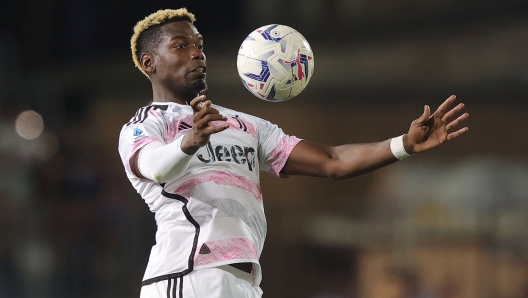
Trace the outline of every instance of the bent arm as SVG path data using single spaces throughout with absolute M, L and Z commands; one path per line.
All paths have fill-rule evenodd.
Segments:
M 160 142 L 152 143 L 147 145 L 136 153 L 131 160 L 131 168 L 135 175 L 141 178 L 146 178 L 154 181 L 157 183 L 163 183 L 174 179 L 180 176 L 187 168 L 193 156 L 194 155 L 189 155 L 182 151 L 181 144 L 184 135 L 173 142 L 166 144 Z
M 167 144 L 159 142 L 149 144 L 137 151 L 130 161 L 130 166 L 133 173 L 140 178 L 153 180 L 157 183 L 164 183 L 176 179 L 187 169 L 190 162 L 195 153 L 209 141 L 211 134 L 219 133 L 230 126 L 226 123 L 216 126 L 209 125 L 213 121 L 225 121 L 226 117 L 222 115 L 215 109 L 211 107 L 211 101 L 206 99 L 204 94 L 193 99 L 190 104 L 193 109 L 193 126 L 191 130 L 171 143 Z

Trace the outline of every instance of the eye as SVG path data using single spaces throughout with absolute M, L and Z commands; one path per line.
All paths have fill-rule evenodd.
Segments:
M 185 45 L 183 44 L 177 44 L 173 47 L 175 48 L 180 49 L 185 49 Z
M 199 44 L 198 46 L 197 44 L 197 48 L 201 50 L 205 49 L 204 48 L 204 45 L 203 44 Z

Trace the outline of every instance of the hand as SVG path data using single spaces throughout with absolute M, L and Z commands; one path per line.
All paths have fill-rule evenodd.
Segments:
M 468 131 L 468 127 L 463 127 L 453 132 L 449 132 L 470 116 L 467 112 L 457 117 L 456 116 L 464 107 L 463 102 L 450 109 L 450 106 L 456 101 L 456 96 L 452 95 L 431 115 L 429 106 L 424 106 L 424 111 L 421 117 L 412 122 L 408 134 L 404 138 L 404 146 L 407 152 L 411 154 L 428 150 L 436 147 L 445 142 L 460 136 Z
M 191 100 L 190 105 L 194 112 L 192 130 L 187 133 L 183 138 L 181 148 L 183 152 L 190 155 L 194 154 L 200 148 L 206 145 L 209 141 L 211 135 L 222 131 L 228 128 L 230 126 L 225 122 L 221 125 L 211 125 L 211 122 L 216 121 L 227 121 L 226 117 L 220 114 L 219 111 L 211 107 L 211 101 L 206 99 L 206 95 L 201 95 Z

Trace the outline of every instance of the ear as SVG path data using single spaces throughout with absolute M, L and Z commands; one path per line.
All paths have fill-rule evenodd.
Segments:
M 144 70 L 149 74 L 155 72 L 156 68 L 155 67 L 155 61 L 153 55 L 149 53 L 143 53 L 140 58 L 141 65 Z

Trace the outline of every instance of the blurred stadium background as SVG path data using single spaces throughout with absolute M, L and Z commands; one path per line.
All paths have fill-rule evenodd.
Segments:
M 186 7 L 197 15 L 196 25 L 205 37 L 205 49 L 208 59 L 208 97 L 219 104 L 260 116 L 280 125 L 286 132 L 310 140 L 332 144 L 378 141 L 404 133 L 426 103 L 434 108 L 452 93 L 468 105 L 470 131 L 466 136 L 439 148 L 358 178 L 341 182 L 301 177 L 281 179 L 263 173 L 262 184 L 269 227 L 267 242 L 262 256 L 264 297 L 351 298 L 379 298 L 528 297 L 528 2 L 523 0 L 319 0 L 147 1 L 27 0 L 2 3 L 0 40 L 0 297 L 89 298 L 138 297 L 140 282 L 154 238 L 155 223 L 152 215 L 126 179 L 117 151 L 118 132 L 140 106 L 147 104 L 151 98 L 149 81 L 134 67 L 129 54 L 129 38 L 136 22 L 156 9 Z M 236 74 L 236 53 L 244 37 L 258 26 L 278 22 L 298 29 L 311 43 L 315 56 L 315 73 L 310 85 L 299 97 L 277 105 L 259 100 L 245 91 Z

